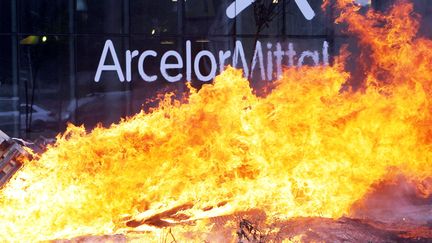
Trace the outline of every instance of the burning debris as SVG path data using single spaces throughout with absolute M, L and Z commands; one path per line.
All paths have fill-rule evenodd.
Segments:
M 4 133 L 0 129 L 0 188 L 4 186 L 15 173 L 21 168 L 22 164 L 22 157 L 25 157 L 29 155 L 16 141 L 9 137 Z
M 410 3 L 399 3 L 386 15 L 371 11 L 364 17 L 350 1 L 340 0 L 337 5 L 341 10 L 339 21 L 345 21 L 350 31 L 358 36 L 360 45 L 369 52 L 359 55 L 364 64 L 364 85 L 358 92 L 346 87 L 351 75 L 344 69 L 344 54 L 330 67 L 287 69 L 272 91 L 263 98 L 255 95 L 240 70 L 229 69 L 215 79 L 213 85 L 205 85 L 198 91 L 192 89 L 185 104 L 166 98 L 158 108 L 147 114 L 143 112 L 108 128 L 99 127 L 88 133 L 81 127 L 70 126 L 64 134 L 58 136 L 57 142 L 19 171 L 0 192 L 0 241 L 37 241 L 81 237 L 105 240 L 111 235 L 118 241 L 139 239 L 156 242 L 166 235 L 166 229 L 172 229 L 176 241 L 200 241 L 223 242 L 231 240 L 282 241 L 358 241 L 393 242 L 418 239 L 428 241 L 432 238 L 427 216 L 412 224 L 404 222 L 380 222 L 368 218 L 356 219 L 355 206 L 364 201 L 373 190 L 382 190 L 378 185 L 402 175 L 415 187 L 415 196 L 426 199 L 418 214 L 427 214 L 430 209 L 432 166 L 432 82 L 432 41 L 415 37 L 419 22 L 410 15 L 413 10 Z M 249 222 L 262 222 L 258 226 Z M 265 232 L 265 240 L 259 232 Z
M 250 242 L 257 243 L 263 243 L 265 242 L 264 237 L 260 231 L 253 225 L 253 223 L 245 219 L 244 219 L 240 221 L 239 226 L 239 230 L 237 231 L 237 235 L 239 239 L 238 243 Z
M 0 188 L 2 188 L 18 171 L 23 165 L 24 161 L 32 159 L 32 155 L 43 153 L 46 149 L 48 145 L 55 143 L 55 139 L 48 139 L 42 136 L 34 142 L 29 142 L 19 138 L 11 138 L 6 134 L 0 130 Z

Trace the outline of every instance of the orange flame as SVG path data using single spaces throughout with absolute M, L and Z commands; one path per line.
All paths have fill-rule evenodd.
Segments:
M 36 160 L 30 161 L 2 191 L 0 197 L 0 241 L 29 241 L 65 238 L 89 234 L 94 235 L 125 233 L 130 229 L 125 222 L 132 219 L 138 222 L 175 207 L 181 212 L 176 214 L 176 222 L 197 220 L 195 228 L 204 229 L 209 226 L 204 219 L 257 208 L 265 211 L 270 219 L 285 219 L 298 216 L 318 216 L 336 218 L 350 214 L 350 207 L 372 189 L 372 185 L 401 173 L 414 181 L 420 182 L 432 176 L 432 88 L 432 41 L 415 37 L 418 26 L 416 17 L 411 17 L 413 6 L 402 2 L 386 15 L 371 11 L 365 16 L 358 13 L 356 8 L 347 6 L 348 1 L 338 1 L 342 10 L 339 20 L 349 23 L 349 31 L 358 35 L 363 50 L 368 50 L 364 87 L 359 91 L 340 91 L 350 78 L 340 59 L 331 67 L 316 68 L 286 69 L 273 91 L 265 97 L 256 97 L 240 71 L 231 68 L 216 78 L 213 85 L 204 85 L 200 91 L 191 90 L 187 104 L 173 103 L 169 97 L 158 108 L 148 114 L 142 113 L 107 128 L 98 127 L 88 134 L 83 127 L 69 126 L 66 132 L 58 137 L 58 141 Z M 430 188 L 419 182 L 419 187 L 425 195 L 430 195 Z

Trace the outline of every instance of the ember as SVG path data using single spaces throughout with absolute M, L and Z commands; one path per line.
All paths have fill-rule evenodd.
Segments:
M 412 218 L 406 222 L 382 222 L 361 210 L 361 205 L 372 206 L 374 201 L 370 196 L 401 176 L 414 192 L 411 196 L 424 204 L 416 214 L 431 215 L 432 139 L 432 41 L 416 37 L 419 21 L 412 16 L 413 6 L 402 1 L 386 15 L 371 11 L 364 16 L 358 13 L 358 7 L 347 0 L 337 2 L 341 12 L 339 20 L 347 23 L 349 31 L 357 35 L 364 49 L 362 54 L 365 78 L 363 87 L 358 92 L 346 87 L 351 76 L 344 69 L 344 54 L 330 67 L 287 68 L 273 90 L 265 98 L 254 95 L 241 71 L 230 68 L 215 79 L 213 85 L 205 85 L 198 91 L 191 89 L 187 102 L 172 101 L 170 94 L 158 108 L 147 114 L 143 112 L 108 128 L 98 127 L 88 134 L 84 128 L 71 125 L 45 153 L 28 163 L 0 193 L 0 215 L 1 241 L 37 241 L 89 236 L 90 241 L 114 240 L 119 241 L 132 240 L 159 241 L 163 239 L 221 242 L 249 239 L 280 241 L 363 241 L 386 242 L 408 239 L 431 240 L 430 218 Z

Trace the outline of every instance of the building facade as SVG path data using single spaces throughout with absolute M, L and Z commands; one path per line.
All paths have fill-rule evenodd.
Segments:
M 233 65 L 243 69 L 254 87 L 259 87 L 278 78 L 281 67 L 309 65 L 331 65 L 332 57 L 336 55 L 341 45 L 348 42 L 350 38 L 332 23 L 336 15 L 329 9 L 325 11 L 321 9 L 322 0 L 293 1 L 285 0 L 258 1 L 210 0 L 99 0 L 0 0 L 0 129 L 12 136 L 35 139 L 39 136 L 51 137 L 64 130 L 67 123 L 82 124 L 90 129 L 98 123 L 106 126 L 155 104 L 147 101 L 160 93 L 172 90 L 182 91 L 185 87 L 185 81 L 191 81 L 196 87 L 208 82 L 227 65 Z M 259 3 L 270 12 L 259 15 Z M 372 2 L 363 0 L 358 2 L 368 9 Z M 385 8 L 376 2 L 372 3 L 372 8 Z M 428 9 L 421 8 L 427 14 Z

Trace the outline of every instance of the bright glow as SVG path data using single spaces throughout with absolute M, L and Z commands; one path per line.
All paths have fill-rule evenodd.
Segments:
M 42 37 L 42 42 L 46 42 L 47 41 L 47 37 L 45 36 Z
M 160 215 L 162 223 L 174 222 L 180 224 L 171 226 L 179 242 L 204 242 L 212 228 L 211 217 L 235 214 L 253 209 L 263 210 L 269 222 L 300 216 L 315 216 L 337 218 L 350 215 L 352 205 L 362 200 L 375 184 L 393 179 L 402 174 L 418 185 L 418 195 L 430 196 L 432 189 L 425 179 L 432 177 L 432 52 L 432 40 L 415 37 L 420 24 L 412 17 L 413 5 L 401 1 L 390 13 L 370 12 L 364 17 L 349 0 L 339 0 L 335 6 L 342 9 L 338 21 L 346 22 L 351 33 L 358 36 L 359 46 L 364 49 L 358 59 L 363 63 L 363 85 L 357 93 L 349 88 L 349 75 L 344 68 L 345 53 L 336 59 L 333 66 L 292 68 L 286 69 L 280 80 L 272 84 L 273 90 L 262 97 L 255 95 L 241 71 L 230 68 L 214 80 L 214 84 L 204 85 L 199 91 L 192 89 L 187 95 L 187 102 L 174 101 L 174 94 L 167 94 L 158 108 L 126 119 L 108 128 L 99 127 L 88 133 L 84 127 L 69 126 L 67 130 L 47 152 L 25 163 L 23 169 L 0 192 L 0 241 L 27 242 L 69 238 L 82 235 L 127 234 L 132 230 L 143 230 L 145 239 L 137 242 L 161 242 L 163 231 L 150 223 L 153 215 L 175 208 L 175 216 Z M 223 229 L 234 234 L 235 222 Z M 170 54 L 180 60 L 180 53 Z

